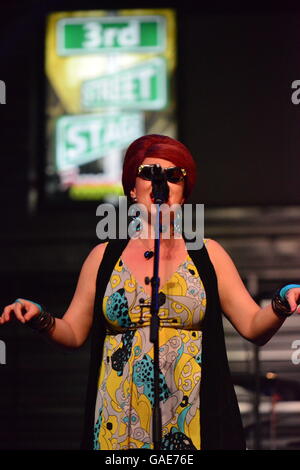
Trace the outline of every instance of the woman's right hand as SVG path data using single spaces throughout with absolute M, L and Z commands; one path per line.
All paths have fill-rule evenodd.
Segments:
M 3 313 L 0 317 L 0 325 L 10 322 L 14 318 L 15 318 L 24 324 L 31 320 L 33 318 L 37 316 L 41 313 L 40 307 L 36 303 L 23 298 L 19 298 L 13 303 L 8 305 L 3 309 Z

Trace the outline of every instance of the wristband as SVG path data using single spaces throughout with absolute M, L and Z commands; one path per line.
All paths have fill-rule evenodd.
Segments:
M 300 288 L 300 285 L 294 284 L 290 284 L 288 285 L 287 285 L 280 289 L 280 290 L 279 294 L 282 300 L 285 300 L 287 291 L 293 288 Z
M 42 310 L 39 315 L 38 315 L 34 317 L 26 323 L 26 325 L 34 330 L 38 331 L 40 333 L 45 332 L 49 332 L 53 327 L 55 323 L 55 317 L 53 317 L 50 313 L 45 311 L 46 310 Z
M 28 301 L 35 305 L 39 308 L 40 312 L 37 316 L 34 317 L 26 323 L 27 326 L 39 332 L 46 332 L 51 330 L 54 325 L 55 321 L 55 319 L 50 313 L 45 311 L 45 310 L 41 305 L 37 303 L 27 299 L 22 299 Z M 17 299 L 16 298 L 15 303 L 20 303 L 22 306 L 23 304 L 21 299 Z
M 41 313 L 43 309 L 41 305 L 33 301 L 26 299 L 22 299 L 25 300 L 26 300 L 32 303 L 38 307 L 40 311 Z M 21 303 L 19 304 L 23 305 L 21 299 L 20 300 L 19 298 L 15 300 L 15 303 Z
M 275 293 L 273 297 L 271 302 L 272 308 L 274 312 L 278 317 L 282 319 L 290 316 L 294 313 L 290 311 L 290 306 L 288 300 L 284 297 L 283 299 L 280 294 L 281 290 L 279 288 Z

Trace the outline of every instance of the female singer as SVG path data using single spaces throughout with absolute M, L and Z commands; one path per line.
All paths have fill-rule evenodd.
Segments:
M 162 416 L 162 450 L 245 449 L 241 419 L 227 361 L 221 311 L 243 337 L 259 345 L 265 344 L 275 333 L 291 313 L 299 313 L 300 285 L 287 285 L 275 293 L 271 304 L 261 308 L 252 298 L 245 287 L 231 258 L 217 241 L 205 238 L 200 250 L 187 250 L 184 237 L 174 236 L 176 229 L 171 221 L 170 238 L 161 238 L 160 252 L 159 325 L 159 397 Z M 149 341 L 151 286 L 145 283 L 145 277 L 153 275 L 153 256 L 154 238 L 140 236 L 126 240 L 113 240 L 95 246 L 84 262 L 72 301 L 62 318 L 54 318 L 37 303 L 21 298 L 5 307 L 0 320 L 0 325 L 9 322 L 13 315 L 23 324 L 27 324 L 55 342 L 70 348 L 78 348 L 84 343 L 92 329 L 92 349 L 86 413 L 86 424 L 83 447 L 104 450 L 153 449 L 152 423 L 152 410 L 154 395 L 153 366 L 153 343 Z M 129 146 L 124 161 L 122 180 L 125 195 L 135 202 L 143 204 L 150 215 L 153 202 L 151 174 L 154 165 L 161 165 L 169 188 L 168 205 L 185 204 L 196 182 L 196 165 L 190 152 L 183 144 L 167 136 L 147 135 L 136 140 Z M 151 234 L 150 217 L 145 216 L 142 222 Z

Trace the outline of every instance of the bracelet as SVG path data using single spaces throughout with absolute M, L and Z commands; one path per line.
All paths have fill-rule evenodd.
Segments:
M 54 325 L 55 321 L 55 317 L 54 317 L 48 312 L 39 304 L 30 300 L 27 300 L 32 303 L 38 307 L 40 311 L 39 315 L 38 315 L 34 317 L 26 323 L 27 326 L 39 332 L 47 332 L 51 330 Z M 23 306 L 21 299 L 17 299 L 16 298 L 15 303 L 19 303 Z M 23 299 L 26 300 L 28 299 Z
M 50 313 L 46 311 L 43 308 L 38 316 L 34 317 L 26 323 L 27 326 L 40 333 L 49 332 L 53 327 L 55 323 L 55 317 L 53 317 Z
M 272 308 L 279 318 L 285 318 L 290 316 L 294 313 L 292 312 L 291 312 L 289 303 L 286 298 L 281 296 L 281 290 L 283 289 L 278 289 L 274 295 L 271 302 Z
M 287 285 L 281 288 L 279 294 L 283 300 L 286 298 L 286 293 L 292 288 L 300 288 L 300 285 L 296 284 L 290 284 L 288 285 Z
M 33 301 L 26 299 L 22 299 L 24 300 L 26 300 L 32 303 L 38 307 L 41 312 L 43 309 L 41 305 Z M 17 298 L 19 299 L 17 299 L 13 302 L 18 303 L 20 303 L 22 306 L 23 304 L 21 300 L 21 299 Z

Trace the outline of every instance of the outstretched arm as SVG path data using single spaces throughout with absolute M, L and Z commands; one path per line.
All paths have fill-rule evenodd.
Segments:
M 79 277 L 75 293 L 69 306 L 62 318 L 56 318 L 53 327 L 48 331 L 42 334 L 53 341 L 68 348 L 76 348 L 81 346 L 87 338 L 92 324 L 95 298 L 97 273 L 107 244 L 102 243 L 96 246 L 89 254 L 83 264 Z M 39 315 L 40 311 L 36 304 L 30 301 L 20 298 L 21 303 L 16 302 L 5 307 L 0 318 L 0 325 L 9 322 L 14 316 L 23 324 L 27 323 L 31 320 Z
M 245 338 L 259 345 L 266 344 L 282 325 L 285 319 L 280 317 L 274 312 L 271 304 L 262 308 L 255 302 L 246 288 L 231 258 L 221 245 L 210 238 L 206 245 L 210 258 L 214 266 L 217 276 L 219 293 L 222 310 L 226 316 L 240 334 Z M 288 299 L 292 312 L 296 309 L 300 299 L 300 288 L 288 294 Z

